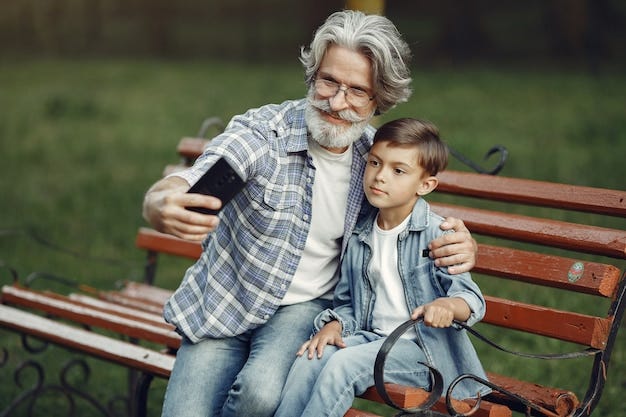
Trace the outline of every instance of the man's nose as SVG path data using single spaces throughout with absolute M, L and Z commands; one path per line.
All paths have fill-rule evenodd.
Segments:
M 344 110 L 350 107 L 347 101 L 347 95 L 346 97 L 347 92 L 346 87 L 340 86 L 335 95 L 329 98 L 329 103 L 332 111 L 339 111 Z

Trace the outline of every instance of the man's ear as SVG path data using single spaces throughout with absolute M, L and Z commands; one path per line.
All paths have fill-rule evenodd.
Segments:
M 419 196 L 423 196 L 428 194 L 434 190 L 437 187 L 438 183 L 438 178 L 434 176 L 429 176 L 422 180 L 418 187 L 417 192 L 416 194 Z

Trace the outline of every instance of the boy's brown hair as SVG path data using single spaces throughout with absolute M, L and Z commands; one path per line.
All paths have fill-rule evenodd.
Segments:
M 389 142 L 389 146 L 405 146 L 407 145 L 416 146 L 418 150 L 418 163 L 429 175 L 433 176 L 447 167 L 448 159 L 448 146 L 440 139 L 438 128 L 433 124 L 429 122 L 412 118 L 400 118 L 386 123 L 379 128 L 375 134 L 373 142 Z

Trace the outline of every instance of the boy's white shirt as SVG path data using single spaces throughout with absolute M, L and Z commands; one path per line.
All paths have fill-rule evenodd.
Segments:
M 398 270 L 398 259 L 397 246 L 398 236 L 407 226 L 410 219 L 410 213 L 405 220 L 397 226 L 389 230 L 383 230 L 378 225 L 378 215 L 375 220 L 371 238 L 372 256 L 368 269 L 369 278 L 375 298 L 372 314 L 372 330 L 376 333 L 387 337 L 393 330 L 410 318 L 410 312 L 406 300 L 402 282 Z M 401 336 L 416 341 L 417 335 L 413 327 Z
M 314 141 L 309 140 L 309 152 L 316 168 L 315 179 L 312 189 L 312 216 L 310 228 L 301 259 L 290 286 L 282 302 L 282 306 L 311 300 L 320 297 L 332 299 L 332 293 L 338 279 L 337 269 L 339 265 L 340 254 L 345 222 L 345 216 L 351 175 L 352 153 L 352 147 L 340 154 L 332 153 L 323 148 Z

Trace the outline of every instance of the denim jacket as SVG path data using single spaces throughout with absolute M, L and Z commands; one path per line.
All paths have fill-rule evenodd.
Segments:
M 431 211 L 427 201 L 419 199 L 415 205 L 407 227 L 398 237 L 398 267 L 404 290 L 408 321 L 410 311 L 437 298 L 444 297 L 461 297 L 466 301 L 472 312 L 467 324 L 472 325 L 483 318 L 486 308 L 485 301 L 479 288 L 473 281 L 469 273 L 450 275 L 445 267 L 436 267 L 433 260 L 423 254 L 429 242 L 444 233 L 439 227 L 443 219 Z M 372 317 L 371 313 L 375 300 L 368 278 L 368 267 L 371 257 L 371 235 L 377 211 L 373 211 L 360 219 L 349 240 L 341 266 L 341 275 L 334 294 L 334 308 L 323 311 L 315 319 L 315 330 L 319 331 L 328 321 L 337 320 L 342 324 L 342 336 L 347 337 L 361 330 L 371 331 Z M 454 326 L 445 329 L 428 327 L 420 323 L 415 326 L 417 334 L 417 343 L 423 350 L 430 364 L 440 371 L 444 379 L 444 394 L 454 378 L 465 373 L 471 373 L 486 379 L 484 371 L 466 331 Z M 454 389 L 453 396 L 460 399 L 475 396 L 480 391 L 482 396 L 490 391 L 485 386 L 465 379 Z

